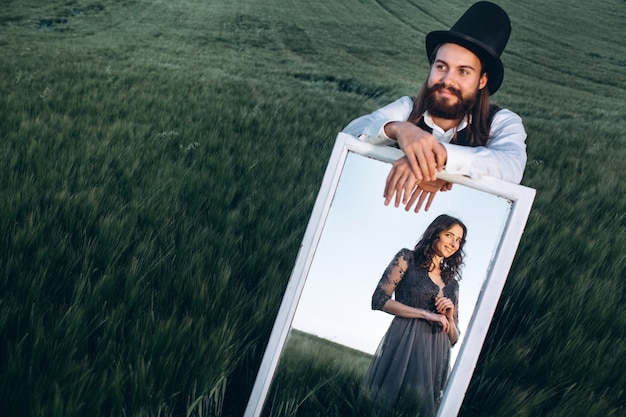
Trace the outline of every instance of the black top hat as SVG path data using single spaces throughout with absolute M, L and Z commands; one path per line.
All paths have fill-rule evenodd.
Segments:
M 508 41 L 511 31 L 510 19 L 505 11 L 495 4 L 485 1 L 481 1 L 472 5 L 454 25 L 449 31 L 434 31 L 427 34 L 425 39 L 426 43 L 426 50 L 431 63 L 434 58 L 433 53 L 438 46 L 444 43 L 455 43 L 468 49 L 478 56 L 483 64 L 488 75 L 487 87 L 491 95 L 498 90 L 503 80 L 504 70 L 500 57 Z

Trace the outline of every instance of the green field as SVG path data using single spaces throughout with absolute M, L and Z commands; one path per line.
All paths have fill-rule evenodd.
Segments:
M 353 118 L 418 89 L 427 72 L 423 43 L 427 31 L 449 28 L 470 4 L 459 0 L 440 2 L 346 0 L 342 1 L 76 0 L 1 0 L 0 5 L 0 319 L 0 414 L 7 417 L 50 416 L 239 416 L 243 413 L 338 130 Z M 623 41 L 626 3 L 620 0 L 497 1 L 510 13 L 514 31 L 504 56 L 505 80 L 493 101 L 522 115 L 528 134 L 528 162 L 522 184 L 537 189 L 537 198 L 461 412 L 461 416 L 625 416 L 626 298 L 626 45 Z
M 359 388 L 372 359 L 372 355 L 340 345 L 307 333 L 292 329 L 281 354 L 280 363 L 265 402 L 263 416 L 285 417 L 289 416 L 316 417 L 324 417 L 329 415 L 348 416 L 359 410 Z M 356 415 L 363 416 L 372 414 L 357 413 Z

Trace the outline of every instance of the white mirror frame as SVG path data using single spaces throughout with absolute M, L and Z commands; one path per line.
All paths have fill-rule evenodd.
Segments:
M 534 189 L 488 177 L 476 179 L 440 172 L 438 178 L 511 200 L 511 209 L 493 260 L 490 265 L 467 330 L 467 335 L 461 347 L 453 368 L 437 416 L 457 416 L 480 354 L 485 338 L 528 218 L 535 194 Z M 249 417 L 260 416 L 301 296 L 341 176 L 348 153 L 352 152 L 386 162 L 392 163 L 404 154 L 399 149 L 368 144 L 344 133 L 339 133 L 336 140 L 302 243 L 256 378 L 244 416 Z

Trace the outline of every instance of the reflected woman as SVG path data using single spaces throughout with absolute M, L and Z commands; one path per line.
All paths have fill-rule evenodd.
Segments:
M 439 216 L 430 224 L 413 250 L 405 249 L 400 250 L 386 269 L 372 297 L 372 308 L 384 311 L 395 316 L 377 350 L 364 379 L 363 390 L 367 398 L 384 414 L 394 414 L 407 413 L 424 417 L 435 416 L 443 393 L 449 372 L 450 348 L 458 341 L 458 282 L 461 277 L 460 270 L 463 260 L 463 248 L 466 237 L 466 226 L 458 219 L 444 214 Z

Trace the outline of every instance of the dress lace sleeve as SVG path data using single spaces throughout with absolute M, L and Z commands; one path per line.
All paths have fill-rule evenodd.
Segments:
M 372 310 L 381 310 L 387 301 L 391 299 L 396 287 L 402 279 L 408 267 L 408 262 L 412 255 L 412 251 L 406 248 L 399 251 L 386 269 L 376 288 L 372 297 Z

